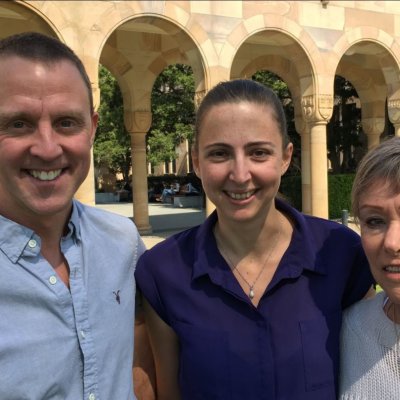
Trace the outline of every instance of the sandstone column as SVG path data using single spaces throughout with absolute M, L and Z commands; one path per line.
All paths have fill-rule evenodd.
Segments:
M 304 161 L 306 168 L 304 178 L 310 177 L 311 214 L 318 217 L 329 218 L 328 185 L 328 170 L 327 147 L 326 126 L 333 111 L 333 94 L 322 94 L 318 95 L 314 94 L 313 95 L 303 96 L 301 102 L 303 116 L 307 127 L 305 137 L 302 141 L 306 145 L 305 152 L 306 157 Z M 308 133 L 309 135 L 310 171 L 307 171 Z M 306 208 L 310 205 L 306 203 Z
M 141 234 L 147 234 L 153 232 L 149 222 L 148 203 L 147 165 L 146 150 L 146 136 L 151 124 L 151 112 L 145 111 L 135 111 L 130 113 L 132 124 L 128 124 L 132 127 L 128 130 L 131 137 L 132 171 L 133 208 L 134 221 L 138 229 Z M 129 116 L 125 115 L 126 119 Z
M 95 205 L 95 186 L 94 173 L 94 169 L 93 146 L 91 152 L 91 157 L 90 168 L 87 176 L 84 181 L 78 189 L 74 197 L 78 200 L 85 204 Z M 92 84 L 92 91 L 93 97 L 94 109 L 97 110 L 100 104 L 100 92 L 96 78 Z M 89 68 L 89 66 L 85 65 L 86 69 L 88 70 L 88 74 L 92 77 L 97 77 L 97 69 L 93 68 Z
M 400 136 L 400 122 L 392 124 L 394 125 L 395 132 L 395 136 Z
M 329 217 L 328 186 L 327 173 L 328 175 L 327 162 L 327 151 L 326 128 L 327 121 L 316 121 L 310 125 L 310 148 L 311 170 L 311 214 L 318 217 L 327 218 Z
M 302 212 L 306 214 L 312 214 L 311 197 L 311 171 L 310 138 L 310 132 L 309 128 L 301 116 L 297 116 L 295 119 L 295 123 L 296 131 L 300 134 L 301 140 L 301 175 L 302 197 Z

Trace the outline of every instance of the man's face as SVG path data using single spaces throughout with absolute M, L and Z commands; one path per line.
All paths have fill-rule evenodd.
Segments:
M 71 208 L 71 201 L 74 194 L 87 175 L 90 164 L 90 151 L 96 129 L 98 116 L 90 110 L 89 99 L 86 87 L 76 67 L 66 59 L 49 65 L 15 56 L 8 56 L 0 60 L 0 214 L 8 218 L 27 226 L 35 226 L 35 221 L 57 216 L 66 218 Z

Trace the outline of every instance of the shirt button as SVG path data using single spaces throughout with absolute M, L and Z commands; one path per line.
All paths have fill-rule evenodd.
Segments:
M 30 240 L 29 240 L 28 245 L 30 248 L 34 248 L 38 245 L 37 244 L 36 240 L 32 239 Z
M 95 400 L 96 398 L 95 394 L 94 393 L 90 393 L 89 396 L 89 400 Z
M 51 285 L 55 285 L 57 283 L 57 279 L 56 276 L 52 275 L 51 277 L 50 275 L 49 281 Z
M 84 331 L 82 329 L 80 332 L 82 338 L 85 339 L 86 336 Z

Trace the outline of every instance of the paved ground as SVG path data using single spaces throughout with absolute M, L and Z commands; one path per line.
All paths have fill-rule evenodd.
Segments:
M 149 215 L 150 223 L 153 229 L 153 234 L 149 235 L 141 235 L 147 247 L 150 248 L 157 243 L 163 240 L 174 233 L 184 230 L 202 223 L 205 218 L 205 211 L 201 209 L 191 208 L 176 208 L 169 204 L 153 203 L 149 203 Z M 109 204 L 97 204 L 96 207 L 103 209 L 131 218 L 133 217 L 133 203 L 111 203 Z
M 149 235 L 141 235 L 147 247 L 150 248 L 172 234 L 197 225 L 202 223 L 205 218 L 205 211 L 201 209 L 189 208 L 175 208 L 169 204 L 149 203 L 149 215 L 150 223 L 153 229 L 153 234 Z M 108 210 L 124 216 L 132 218 L 133 216 L 133 203 L 113 203 L 111 204 L 98 204 L 96 207 Z M 347 225 L 354 230 L 359 232 L 358 226 L 351 222 Z

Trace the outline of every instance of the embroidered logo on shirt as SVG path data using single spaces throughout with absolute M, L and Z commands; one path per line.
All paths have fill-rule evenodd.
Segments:
M 115 296 L 115 298 L 119 305 L 120 303 L 120 290 L 119 290 L 116 292 L 113 291 L 113 293 Z

